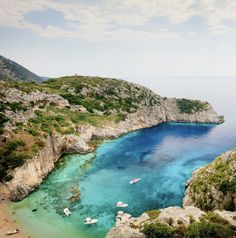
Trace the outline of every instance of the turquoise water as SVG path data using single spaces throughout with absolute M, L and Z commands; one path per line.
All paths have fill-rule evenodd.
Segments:
M 195 169 L 208 163 L 221 153 L 235 147 L 236 143 L 236 121 L 232 118 L 227 118 L 226 123 L 219 125 L 179 124 L 172 123 L 162 124 L 155 127 L 134 132 L 103 144 L 93 153 L 86 155 L 69 155 L 61 159 L 56 169 L 35 192 L 21 202 L 12 205 L 19 223 L 27 227 L 35 232 L 33 237 L 58 238 L 74 237 L 89 238 L 102 238 L 115 223 L 115 215 L 119 209 L 113 205 L 118 201 L 123 201 L 130 205 L 123 210 L 135 216 L 139 216 L 145 211 L 175 205 L 181 205 L 184 194 L 184 185 Z M 89 216 L 100 220 L 96 225 L 88 227 L 83 224 L 84 219 Z M 72 190 L 79 190 L 81 194 L 79 201 L 71 201 Z M 62 216 L 63 207 L 68 207 L 73 212 L 70 217 Z M 138 183 L 130 186 L 129 182 L 132 177 L 140 177 L 143 179 Z M 38 210 L 32 213 L 32 209 Z

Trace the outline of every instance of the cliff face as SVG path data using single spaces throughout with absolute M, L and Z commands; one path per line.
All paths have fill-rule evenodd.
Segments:
M 42 84 L 12 82 L 14 81 L 2 81 L 0 91 L 0 115 L 3 122 L 0 126 L 3 133 L 0 137 L 0 143 L 4 152 L 0 155 L 0 164 L 7 165 L 5 169 L 0 168 L 0 178 L 8 180 L 7 184 L 11 192 L 11 200 L 20 200 L 40 184 L 47 174 L 53 170 L 54 164 L 59 158 L 62 153 L 86 153 L 94 149 L 89 146 L 91 141 L 117 137 L 128 132 L 157 125 L 164 122 L 222 123 L 224 119 L 216 113 L 209 103 L 195 100 L 179 99 L 170 99 L 159 96 L 147 88 L 120 80 L 75 76 L 77 77 L 67 77 L 51 80 Z M 5 162 L 13 159 L 13 165 Z
M 193 173 L 192 178 L 188 182 L 187 186 L 186 193 L 183 203 L 184 206 L 194 205 L 204 210 L 223 209 L 233 211 L 235 211 L 236 207 L 236 150 L 232 151 L 229 151 L 223 154 L 211 163 L 210 164 L 198 169 Z
M 55 163 L 60 157 L 62 153 L 68 153 L 73 152 L 84 153 L 88 152 L 92 149 L 88 146 L 87 146 L 85 141 L 78 137 L 73 135 L 69 136 L 63 136 L 56 134 L 48 136 L 46 145 L 38 154 L 31 159 L 25 162 L 24 165 L 15 169 L 12 174 L 13 177 L 10 182 L 6 183 L 10 191 L 10 197 L 12 201 L 17 201 L 22 199 L 35 189 L 35 187 L 39 186 L 45 177 L 54 169 Z

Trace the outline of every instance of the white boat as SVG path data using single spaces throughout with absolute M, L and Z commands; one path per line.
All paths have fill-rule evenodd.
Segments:
M 134 178 L 132 179 L 131 179 L 129 183 L 132 184 L 139 182 L 141 179 L 142 178 Z
M 98 219 L 86 218 L 84 222 L 84 224 L 88 225 L 92 224 L 96 224 L 98 221 Z
M 69 209 L 68 208 L 64 208 L 63 213 L 67 216 L 71 215 L 71 213 Z
M 120 201 L 115 204 L 117 207 L 125 208 L 123 207 L 128 207 L 128 204 L 124 203 Z

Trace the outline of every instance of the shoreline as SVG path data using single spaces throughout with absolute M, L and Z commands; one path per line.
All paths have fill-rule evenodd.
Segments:
M 5 187 L 1 185 L 0 186 L 0 238 L 4 238 L 9 237 L 8 235 L 7 237 L 6 232 L 17 229 L 19 229 L 19 233 L 12 235 L 10 237 L 17 238 L 30 238 L 31 236 L 18 224 L 14 216 L 13 212 L 10 208 L 9 205 L 10 201 L 8 198 L 8 193 Z

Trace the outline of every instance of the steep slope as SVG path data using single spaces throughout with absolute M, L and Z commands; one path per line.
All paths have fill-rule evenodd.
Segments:
M 42 82 L 43 80 L 43 79 L 17 63 L 0 55 L 0 80 L 5 79 L 16 80 L 29 82 L 31 81 L 38 82 Z
M 209 123 L 222 123 L 224 119 L 216 113 L 209 103 L 195 100 L 179 99 L 169 99 L 158 95 L 144 87 L 121 80 L 93 77 L 72 76 L 49 80 L 41 84 L 30 82 L 4 81 L 0 82 L 0 127 L 2 135 L 0 141 L 1 148 L 0 155 L 0 180 L 6 181 L 11 192 L 11 199 L 16 200 L 21 199 L 38 186 L 52 169 L 62 153 L 74 152 L 85 153 L 93 150 L 100 141 L 107 138 L 115 138 L 123 134 L 139 129 L 153 126 L 167 121 Z
M 204 210 L 223 209 L 232 211 L 236 211 L 236 150 L 232 151 L 229 151 L 223 154 L 216 159 L 208 165 L 198 169 L 193 174 L 192 179 L 187 183 L 186 195 L 184 199 L 183 205 L 185 206 L 192 205 L 196 206 Z

